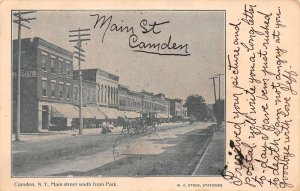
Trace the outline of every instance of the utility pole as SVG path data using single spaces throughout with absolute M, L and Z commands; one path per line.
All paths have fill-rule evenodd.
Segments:
M 215 77 L 210 78 L 208 78 L 213 80 L 214 93 L 215 103 L 217 99 L 216 97 L 216 93 L 215 82 L 215 78 L 219 78 L 217 77 L 213 76 Z
M 221 99 L 220 96 L 221 87 L 220 89 L 221 86 L 221 76 L 225 74 L 217 74 L 217 75 L 219 79 L 219 100 Z
M 88 32 L 91 30 L 89 29 L 80 29 L 80 28 L 78 29 L 69 31 L 70 34 L 69 37 L 74 39 L 69 40 L 69 42 L 74 42 L 77 44 L 73 47 L 77 50 L 74 51 L 75 56 L 73 57 L 76 58 L 78 60 L 79 76 L 79 135 L 82 135 L 83 133 L 83 126 L 82 107 L 82 77 L 81 64 L 81 60 L 82 62 L 86 61 L 81 57 L 85 57 L 84 53 L 83 55 L 82 53 L 86 52 L 82 49 L 81 50 L 82 42 L 84 41 L 88 41 L 91 39 L 89 38 L 83 38 L 91 35 Z
M 18 64 L 17 83 L 17 107 L 17 123 L 15 135 L 15 141 L 20 141 L 20 130 L 21 112 L 21 102 L 20 104 L 21 98 L 21 55 L 21 31 L 22 27 L 24 27 L 28 29 L 31 29 L 23 22 L 30 23 L 31 20 L 35 20 L 36 18 L 33 17 L 29 18 L 24 18 L 23 16 L 27 14 L 34 13 L 37 11 L 19 11 L 15 13 L 12 14 L 17 18 L 12 21 L 17 24 L 18 24 Z

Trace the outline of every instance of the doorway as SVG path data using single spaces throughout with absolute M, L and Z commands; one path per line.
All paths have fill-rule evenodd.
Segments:
M 45 105 L 43 105 L 42 108 L 42 129 L 49 129 L 49 106 Z

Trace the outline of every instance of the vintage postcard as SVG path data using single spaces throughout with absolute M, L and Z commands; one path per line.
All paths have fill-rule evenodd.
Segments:
M 58 1 L 4 1 L 0 2 L 1 22 L 1 85 L 1 122 L 0 135 L 1 141 L 0 190 L 166 190 L 300 190 L 299 179 L 300 156 L 299 143 L 300 132 L 299 73 L 300 19 L 299 2 L 295 1 L 181 1 Z

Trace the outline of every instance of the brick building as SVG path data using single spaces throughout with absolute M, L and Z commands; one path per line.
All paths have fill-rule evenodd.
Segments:
M 131 90 L 126 86 L 119 84 L 118 93 L 119 106 L 119 110 L 128 118 L 136 118 L 140 117 L 140 113 L 142 110 L 142 104 L 143 96 L 139 93 Z
M 73 54 L 70 52 L 64 49 L 35 36 L 34 38 L 30 38 L 22 39 L 21 52 L 21 105 L 21 132 L 38 132 L 44 129 L 48 129 L 50 125 L 62 123 L 70 125 L 70 119 L 77 115 L 76 109 L 73 105 L 73 61 L 72 63 Z M 13 121 L 16 122 L 17 96 L 17 79 L 14 74 L 13 83 Z M 13 40 L 13 71 L 16 75 L 18 68 L 18 55 L 17 51 L 18 45 L 18 40 Z

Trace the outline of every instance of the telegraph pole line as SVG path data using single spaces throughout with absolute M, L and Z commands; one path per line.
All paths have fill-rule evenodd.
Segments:
M 217 75 L 219 79 L 219 100 L 221 99 L 220 96 L 221 87 L 220 89 L 221 86 L 221 76 L 225 74 L 217 74 Z
M 216 93 L 215 82 L 215 78 L 219 78 L 217 77 L 213 76 L 215 77 L 210 78 L 208 78 L 213 80 L 214 93 L 215 103 L 217 99 L 216 97 Z
M 82 135 L 83 133 L 83 126 L 82 107 L 82 79 L 81 62 L 82 62 L 86 61 L 81 57 L 85 57 L 86 56 L 82 53 L 86 52 L 81 48 L 82 46 L 82 42 L 84 41 L 88 41 L 91 39 L 89 38 L 84 38 L 90 36 L 90 35 L 88 32 L 91 30 L 89 29 L 79 29 L 81 28 L 78 29 L 69 31 L 70 34 L 69 37 L 74 39 L 69 40 L 69 42 L 74 42 L 77 44 L 73 47 L 77 50 L 74 51 L 75 56 L 73 57 L 76 58 L 78 60 L 79 76 L 79 135 Z
M 30 27 L 26 25 L 27 24 L 32 20 L 34 20 L 37 18 L 33 17 L 25 18 L 24 15 L 28 15 L 29 14 L 37 12 L 35 11 L 20 11 L 13 13 L 13 16 L 16 18 L 12 21 L 18 25 L 18 63 L 17 82 L 17 106 L 17 122 L 15 136 L 15 141 L 20 141 L 20 133 L 21 109 L 21 85 L 21 42 L 21 31 L 22 27 L 24 27 L 28 29 L 30 29 Z M 25 24 L 24 21 L 25 22 L 27 23 Z

